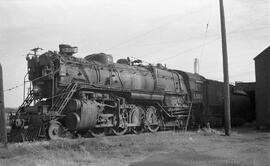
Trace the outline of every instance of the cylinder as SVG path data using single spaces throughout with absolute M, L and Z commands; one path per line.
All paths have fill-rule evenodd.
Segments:
M 98 111 L 98 105 L 94 102 L 89 100 L 87 101 L 82 102 L 81 108 L 75 112 L 71 112 L 66 116 L 65 121 L 66 125 L 69 130 L 87 130 L 91 128 L 95 127 L 97 121 Z

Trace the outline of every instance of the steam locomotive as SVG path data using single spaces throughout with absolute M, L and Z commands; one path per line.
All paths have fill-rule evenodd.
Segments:
M 214 106 L 208 103 L 212 100 L 222 103 L 222 90 L 211 97 L 209 97 L 209 85 L 213 85 L 213 81 L 209 80 L 198 74 L 194 74 L 177 70 L 168 69 L 160 64 L 156 65 L 149 64 L 144 65 L 141 60 L 120 59 L 114 64 L 112 56 L 104 53 L 94 54 L 89 55 L 83 58 L 73 56 L 77 51 L 78 47 L 73 47 L 62 43 L 59 47 L 59 52 L 49 51 L 37 56 L 38 48 L 31 50 L 35 52 L 27 55 L 28 67 L 28 78 L 31 84 L 29 92 L 16 114 L 10 115 L 11 124 L 10 141 L 36 140 L 42 138 L 56 139 L 70 134 L 84 134 L 89 133 L 94 136 L 100 136 L 106 134 L 122 135 L 128 132 L 139 133 L 145 131 L 155 132 L 161 129 L 172 128 L 180 128 L 187 129 L 188 126 L 207 123 L 210 119 L 213 123 L 216 123 L 213 118 L 222 123 L 222 116 L 218 117 L 210 112 Z M 248 99 L 245 95 L 241 94 L 236 96 L 243 102 L 241 110 L 246 110 Z

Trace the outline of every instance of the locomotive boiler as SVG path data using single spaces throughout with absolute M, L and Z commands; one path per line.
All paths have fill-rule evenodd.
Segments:
M 89 55 L 83 58 L 73 56 L 77 51 L 77 47 L 61 44 L 58 52 L 49 51 L 37 56 L 36 52 L 27 56 L 28 66 L 28 76 L 31 86 L 29 93 L 15 115 L 10 115 L 12 129 L 10 135 L 11 140 L 16 141 L 29 140 L 33 140 L 46 137 L 52 139 L 64 136 L 68 133 L 77 134 L 82 134 L 89 133 L 96 137 L 105 133 L 112 133 L 117 135 L 121 135 L 130 132 L 138 133 L 147 130 L 151 132 L 156 132 L 161 127 L 168 127 L 172 126 L 183 127 L 187 127 L 186 123 L 190 120 L 193 97 L 196 104 L 196 98 L 202 99 L 199 93 L 194 97 L 191 93 L 192 88 L 187 80 L 188 75 L 180 71 L 168 69 L 160 64 L 156 66 L 151 64 L 143 65 L 140 60 L 121 59 L 114 63 L 111 55 L 102 53 Z

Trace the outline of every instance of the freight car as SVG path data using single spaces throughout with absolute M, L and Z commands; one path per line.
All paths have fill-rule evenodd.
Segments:
M 40 138 L 56 139 L 68 134 L 85 134 L 89 133 L 94 136 L 99 136 L 108 133 L 112 133 L 116 135 L 121 135 L 127 132 L 139 133 L 147 130 L 151 132 L 155 132 L 162 128 L 176 127 L 179 128 L 187 128 L 189 122 L 193 124 L 205 123 L 206 114 L 205 113 L 207 100 L 206 93 L 206 79 L 198 74 L 193 74 L 177 70 L 171 70 L 159 64 L 155 66 L 150 64 L 144 65 L 141 60 L 120 59 L 114 64 L 112 56 L 104 53 L 94 54 L 89 55 L 83 58 L 73 56 L 77 51 L 77 47 L 61 44 L 59 47 L 59 52 L 48 51 L 41 55 L 37 55 L 37 49 L 33 49 L 34 54 L 28 54 L 27 58 L 28 64 L 28 77 L 31 84 L 29 93 L 16 113 L 10 116 L 12 128 L 10 134 L 10 141 L 36 140 Z
M 208 122 L 210 122 L 212 126 L 219 127 L 221 127 L 224 123 L 224 106 L 223 97 L 224 99 L 223 91 L 224 85 L 223 87 L 223 82 L 215 81 L 216 80 L 205 79 L 204 84 L 204 99 L 206 99 L 202 102 L 204 106 L 204 109 L 198 110 L 197 113 L 201 113 L 200 115 L 196 115 L 198 116 L 200 120 L 200 124 L 204 124 Z M 242 90 L 236 87 L 237 86 L 230 85 L 230 97 L 231 105 L 230 103 L 231 111 L 231 122 L 232 126 L 237 126 L 241 125 L 248 120 L 250 116 L 249 116 L 252 111 L 251 104 L 251 100 L 248 94 Z
M 215 127 L 220 127 L 224 125 L 224 105 L 223 82 L 218 81 L 205 78 L 197 74 L 180 71 L 183 76 L 187 82 L 186 83 L 190 91 L 188 92 L 191 96 L 193 103 L 192 109 L 191 124 L 193 124 L 193 127 L 199 125 L 204 126 L 208 123 Z M 246 122 L 250 121 L 250 115 L 253 112 L 251 99 L 249 94 L 244 91 L 236 86 L 230 85 L 231 115 L 231 122 L 232 126 L 237 126 L 241 125 Z

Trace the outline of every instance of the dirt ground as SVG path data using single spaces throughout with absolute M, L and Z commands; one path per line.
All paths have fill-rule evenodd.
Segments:
M 8 149 L 0 148 L 0 166 L 54 166 L 71 166 L 75 165 L 84 166 L 171 166 L 181 165 L 182 166 L 191 165 L 202 166 L 206 165 L 237 166 L 250 166 L 254 165 L 261 166 L 270 166 L 270 132 L 261 132 L 246 128 L 239 128 L 233 130 L 231 137 L 223 136 L 222 132 L 216 132 L 212 133 L 203 131 L 197 132 L 186 132 L 188 133 L 170 131 L 160 132 L 154 134 L 148 133 L 137 135 L 113 136 L 97 138 L 64 139 L 56 141 L 46 141 L 30 143 L 22 143 L 10 144 Z

